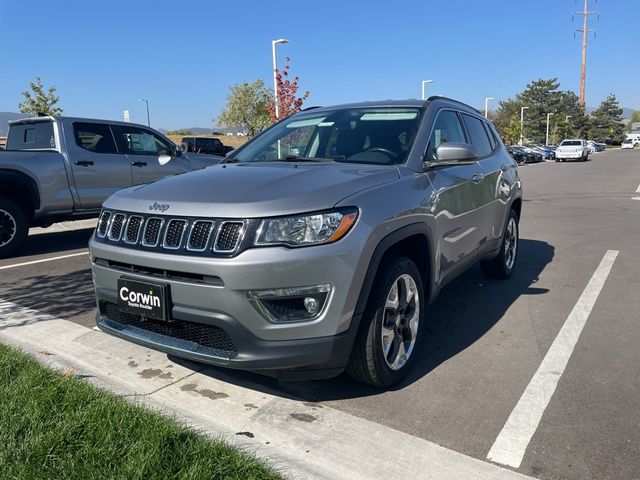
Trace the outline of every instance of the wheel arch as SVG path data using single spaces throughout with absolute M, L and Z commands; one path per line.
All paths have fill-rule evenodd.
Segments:
M 7 169 L 0 169 L 0 195 L 10 198 L 18 202 L 23 206 L 27 205 L 27 214 L 30 219 L 33 218 L 34 211 L 40 208 L 40 196 L 38 187 L 34 179 L 24 173 Z

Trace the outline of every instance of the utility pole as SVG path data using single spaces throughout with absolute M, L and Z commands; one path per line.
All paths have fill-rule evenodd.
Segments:
M 581 78 L 579 104 L 584 110 L 585 104 L 585 94 L 586 72 L 586 62 L 587 44 L 588 32 L 594 32 L 594 38 L 595 36 L 595 29 L 588 29 L 588 17 L 595 14 L 599 17 L 599 13 L 594 11 L 589 11 L 588 4 L 589 0 L 584 0 L 584 8 L 582 12 L 574 12 L 574 15 L 583 15 L 583 28 L 574 30 L 574 38 L 575 36 L 575 32 L 582 32 L 583 38 L 582 53 Z

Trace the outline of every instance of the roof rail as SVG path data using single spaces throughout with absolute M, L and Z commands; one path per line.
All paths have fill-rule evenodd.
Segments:
M 476 112 L 479 111 L 478 109 L 458 100 L 447 97 L 434 95 L 435 96 L 430 96 L 426 101 L 443 100 L 453 102 L 462 105 L 471 109 Z
M 319 108 L 322 108 L 322 106 L 312 106 L 308 107 L 301 109 L 301 111 L 306 111 Z

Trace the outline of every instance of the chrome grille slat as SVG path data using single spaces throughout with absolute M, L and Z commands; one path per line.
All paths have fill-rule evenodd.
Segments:
M 205 251 L 209 242 L 212 233 L 214 229 L 214 221 L 196 220 L 192 224 L 187 243 L 186 248 L 188 251 L 199 252 Z
M 168 221 L 164 236 L 163 244 L 163 248 L 167 249 L 176 250 L 181 247 L 184 234 L 187 225 L 187 221 L 183 219 L 172 219 Z
M 150 217 L 146 221 L 143 233 L 142 245 L 146 247 L 155 247 L 158 245 L 162 228 L 164 224 L 164 219 L 157 217 Z
M 103 238 L 106 236 L 109 223 L 109 221 L 112 215 L 110 211 L 103 211 L 103 212 L 98 223 L 97 234 L 98 238 Z
M 138 215 L 133 215 L 129 217 L 126 225 L 124 237 L 124 242 L 130 244 L 137 244 L 140 236 L 141 227 L 143 222 L 143 218 Z
M 214 252 L 219 253 L 227 253 L 234 252 L 238 247 L 243 236 L 244 230 L 244 222 L 238 221 L 224 221 L 220 226 L 216 238 L 213 249 Z
M 113 218 L 110 223 L 109 231 L 108 235 L 108 239 L 112 241 L 119 241 L 122 235 L 123 229 L 124 224 L 126 217 L 123 213 L 117 213 L 113 215 Z

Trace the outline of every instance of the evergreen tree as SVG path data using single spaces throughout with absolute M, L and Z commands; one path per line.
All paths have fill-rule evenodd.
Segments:
M 622 116 L 623 110 L 614 94 L 609 94 L 609 96 L 602 102 L 598 108 L 591 113 L 590 122 L 589 138 L 593 140 L 610 144 L 619 144 L 625 139 L 625 129 L 622 120 Z

